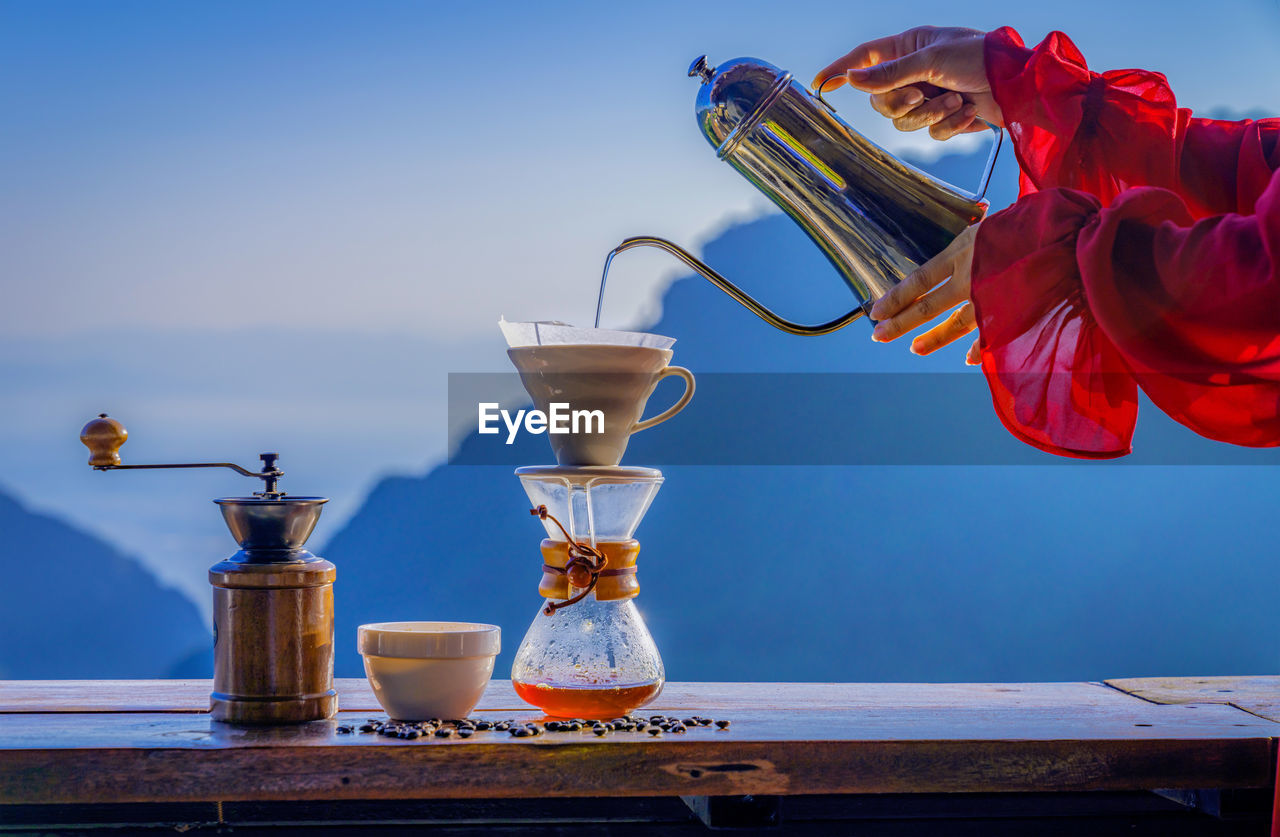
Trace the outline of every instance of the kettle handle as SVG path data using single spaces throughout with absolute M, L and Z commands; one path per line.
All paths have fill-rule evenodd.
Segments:
M 979 118 L 981 122 L 994 132 L 995 136 L 977 190 L 972 193 L 974 198 L 978 200 L 983 200 L 993 173 L 999 150 L 1002 146 L 1003 130 L 994 124 Z M 834 115 L 836 114 L 835 108 L 823 98 L 821 91 L 827 82 L 844 74 L 838 73 L 821 80 L 814 88 L 813 95 L 818 101 Z
M 998 155 L 1002 145 L 1003 129 L 985 120 L 979 119 L 994 132 L 994 140 L 980 180 L 978 188 L 974 195 L 979 200 L 984 200 Z

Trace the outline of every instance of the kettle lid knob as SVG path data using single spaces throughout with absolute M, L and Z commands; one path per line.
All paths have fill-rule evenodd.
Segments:
M 703 82 L 709 81 L 714 75 L 716 68 L 708 65 L 706 55 L 701 55 L 693 61 L 689 68 L 688 73 L 688 77 L 700 77 Z

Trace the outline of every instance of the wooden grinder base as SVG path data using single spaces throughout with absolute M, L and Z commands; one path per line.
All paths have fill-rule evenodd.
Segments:
M 244 724 L 297 723 L 332 718 L 339 707 L 333 681 L 333 583 L 337 574 L 333 564 L 302 550 L 300 560 L 268 563 L 243 563 L 230 560 L 215 565 L 208 574 L 214 591 L 215 666 L 211 710 L 214 720 Z

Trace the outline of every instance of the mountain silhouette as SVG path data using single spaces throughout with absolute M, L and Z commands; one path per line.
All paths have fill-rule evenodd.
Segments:
M 4 534 L 4 551 L 0 559 L 6 578 L 0 590 L 0 678 L 154 678 L 180 675 L 173 667 L 181 658 L 206 659 L 205 665 L 195 664 L 196 676 L 211 676 L 211 636 L 193 604 L 179 592 L 160 586 L 152 574 L 108 544 L 57 519 L 25 509 L 10 497 L 0 492 L 0 529 Z
M 981 374 L 962 369 L 963 344 L 921 359 L 899 344 L 873 345 L 862 321 L 824 338 L 801 338 L 774 331 L 698 276 L 674 281 L 650 330 L 677 338 L 675 360 L 712 382 L 762 380 L 760 389 L 738 386 L 732 399 L 702 385 L 687 412 L 634 438 L 623 464 L 663 466 L 666 482 L 636 534 L 641 543 L 639 603 L 674 680 L 1071 680 L 1121 676 L 1271 671 L 1280 617 L 1271 600 L 1280 572 L 1270 558 L 1273 483 L 1269 467 L 1180 466 L 1144 467 L 1059 460 L 1018 443 L 998 425 Z M 386 478 L 321 553 L 337 564 L 337 673 L 357 677 L 356 626 L 374 620 L 438 619 L 492 622 L 504 628 L 503 650 L 494 675 L 501 678 L 537 609 L 541 530 L 509 465 L 462 465 L 497 437 L 469 435 L 452 461 L 421 477 Z M 773 215 L 730 227 L 703 248 L 704 260 L 787 317 L 821 322 L 848 308 L 852 297 L 820 253 L 787 217 Z M 752 443 L 773 450 L 797 438 L 794 426 L 835 428 L 848 451 L 983 444 L 957 464 L 750 466 Z M 1146 460 L 1268 462 L 1263 452 L 1230 450 L 1199 439 L 1146 406 L 1137 432 Z M 825 379 L 853 391 L 809 391 L 794 403 L 761 407 L 773 384 L 789 376 L 768 373 L 838 373 Z M 943 157 L 923 167 L 963 187 L 975 182 L 987 151 Z M 663 464 L 646 457 L 665 455 L 671 463 L 715 444 L 730 425 L 740 464 Z M 524 435 L 501 455 L 508 463 L 543 464 L 553 460 L 545 438 Z M 1015 198 L 1017 169 L 1006 147 L 988 195 L 995 209 Z M 663 382 L 651 404 L 672 401 L 676 383 Z

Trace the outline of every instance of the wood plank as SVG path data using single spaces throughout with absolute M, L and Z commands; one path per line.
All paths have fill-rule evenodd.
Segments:
M 794 683 L 699 683 L 669 682 L 651 710 L 659 712 L 748 709 L 803 709 L 854 710 L 889 705 L 909 707 L 940 707 L 980 700 L 1011 708 L 1089 703 L 1111 704 L 1121 698 L 1114 690 L 1095 683 L 898 684 Z M 171 712 L 207 712 L 211 680 L 13 680 L 0 682 L 0 713 Z M 376 713 L 381 711 L 365 678 L 337 679 L 341 709 Z M 479 705 L 489 711 L 529 709 L 515 694 L 508 679 L 492 680 Z
M 94 712 L 208 712 L 212 681 L 205 679 L 177 680 L 12 680 L 0 681 L 0 713 L 57 712 L 77 713 Z
M 1228 704 L 1270 720 L 1280 721 L 1280 676 L 1206 676 L 1202 677 L 1158 677 L 1117 679 L 1105 681 L 1107 685 L 1142 699 L 1162 704 Z
M 932 687 L 918 687 L 912 705 L 862 705 L 856 709 L 803 708 L 781 712 L 736 706 L 724 715 L 734 722 L 728 731 L 699 728 L 683 735 L 610 734 L 558 733 L 523 739 L 486 731 L 468 739 L 393 740 L 365 734 L 336 734 L 334 721 L 292 727 L 238 728 L 212 722 L 207 716 L 180 713 L 14 714 L 0 716 L 0 803 L 334 799 L 777 794 L 1131 790 L 1173 787 L 1264 787 L 1275 769 L 1271 742 L 1280 726 L 1226 705 L 1156 705 L 1098 686 L 1071 702 L 1052 683 L 1016 708 L 999 692 L 952 703 L 928 696 Z M 480 714 L 492 717 L 537 717 L 527 711 Z M 359 720 L 365 713 L 345 712 L 342 720 Z M 850 686 L 851 693 L 865 695 L 865 686 Z

